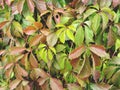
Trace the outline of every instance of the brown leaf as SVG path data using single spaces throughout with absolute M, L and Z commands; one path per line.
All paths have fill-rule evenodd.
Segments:
M 36 81 L 38 82 L 40 86 L 44 84 L 46 82 L 47 78 L 40 78 Z
M 89 59 L 86 57 L 84 60 L 82 65 L 81 68 L 79 75 L 81 79 L 86 80 L 91 74 L 91 68 Z
M 95 80 L 96 84 L 97 82 L 100 77 L 100 72 L 96 70 L 94 71 L 93 72 L 93 79 Z
M 39 31 L 43 32 L 41 33 L 44 34 L 46 36 L 48 36 L 50 34 L 50 30 L 46 28 L 43 29 Z
M 34 12 L 34 5 L 33 0 L 27 0 L 27 4 L 29 8 L 30 11 L 33 12 Z
M 54 16 L 53 14 L 54 18 L 54 19 L 56 23 L 56 24 L 60 23 L 60 14 L 59 16 L 58 12 L 54 12 Z
M 4 21 L 0 23 L 0 29 L 2 29 L 8 22 L 9 21 Z
M 4 54 L 6 51 L 4 50 L 0 50 L 0 55 Z
M 31 90 L 31 87 L 29 85 L 25 85 L 27 86 L 24 86 L 24 90 Z
M 15 55 L 21 53 L 27 49 L 23 47 L 11 47 L 10 49 L 10 53 L 11 55 Z
M 29 59 L 31 67 L 33 68 L 37 68 L 38 67 L 38 63 L 37 60 L 33 54 L 32 52 L 30 55 L 30 59 Z
M 5 2 L 9 7 L 11 5 L 12 1 L 13 0 L 5 0 Z
M 51 29 L 53 27 L 52 23 L 53 25 L 52 20 L 52 14 L 50 14 L 47 18 L 47 22 L 46 23 L 48 28 Z
M 101 57 L 109 57 L 107 53 L 106 52 L 104 47 L 100 45 L 92 45 L 89 47 L 92 52 L 97 55 Z
M 101 64 L 101 63 L 100 59 L 97 55 L 93 53 L 92 56 L 93 65 L 96 66 L 102 65 Z
M 112 30 L 110 29 L 108 33 L 108 37 L 106 38 L 108 38 L 107 45 L 109 46 L 113 46 L 115 43 L 115 38 Z
M 4 66 L 4 70 L 10 69 L 9 68 L 13 65 L 15 65 L 13 63 L 9 63 Z
M 9 85 L 10 89 L 10 90 L 14 90 L 19 84 L 21 81 L 22 80 L 16 79 L 12 81 L 12 83 L 11 81 Z
M 19 13 L 21 14 L 21 13 L 23 9 L 23 7 L 25 0 L 19 0 L 17 4 L 17 8 Z
M 69 55 L 69 59 L 75 59 L 79 57 L 85 50 L 86 49 L 84 45 L 81 46 L 73 50 Z
M 120 4 L 120 0 L 113 0 L 112 4 L 114 8 L 115 7 L 118 6 Z
M 36 33 L 36 28 L 33 26 L 27 26 L 29 27 L 25 28 L 23 32 L 28 35 L 32 35 L 35 31 Z
M 86 4 L 90 1 L 88 0 L 82 0 L 83 3 Z
M 45 1 L 43 0 L 34 0 L 35 3 L 37 8 L 38 9 L 41 14 L 42 12 L 43 11 L 47 10 Z
M 30 74 L 30 77 L 34 80 L 38 78 L 39 77 L 43 78 L 47 78 L 48 76 L 48 74 L 46 72 L 39 68 L 36 68 L 32 70 Z
M 17 7 L 17 3 L 13 3 L 11 7 L 12 9 L 12 15 L 18 14 L 19 13 Z
M 32 47 L 33 46 L 35 46 L 39 44 L 39 42 L 45 43 L 46 41 L 46 36 L 45 36 L 42 34 L 38 35 L 37 35 L 33 37 L 30 41 L 29 45 Z
M 4 10 L 4 1 L 2 0 L 0 0 L 0 7 L 1 5 Z
M 13 66 L 12 66 L 5 71 L 5 76 L 8 78 L 12 77 L 11 76 L 12 71 L 13 73 Z
M 69 90 L 82 90 L 82 89 L 79 85 L 75 84 L 69 84 L 67 85 L 68 89 Z
M 40 22 L 34 22 L 34 26 L 38 29 L 41 29 L 43 26 L 44 25 Z
M 50 78 L 50 85 L 52 89 L 53 90 L 64 90 L 64 89 L 60 81 L 55 78 Z
M 28 72 L 23 69 L 19 64 L 16 64 L 15 69 L 16 67 L 16 70 L 20 75 L 25 77 L 28 76 Z

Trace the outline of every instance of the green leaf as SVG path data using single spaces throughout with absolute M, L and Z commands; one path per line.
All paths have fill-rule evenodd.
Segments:
M 62 43 L 65 43 L 65 37 L 66 39 L 65 32 L 64 30 L 60 35 L 59 38 Z
M 70 17 L 64 16 L 62 17 L 61 18 L 60 23 L 63 24 L 65 24 L 69 21 Z
M 101 18 L 99 14 L 97 14 L 93 17 L 92 22 L 92 28 L 94 32 L 95 34 L 98 29 L 100 25 Z
M 93 31 L 87 26 L 85 26 L 85 40 L 86 44 L 90 44 L 88 43 L 93 42 Z
M 117 39 L 115 45 L 115 49 L 116 51 L 119 47 L 120 49 L 120 39 Z
M 69 60 L 67 59 L 65 62 L 65 70 L 67 71 L 71 71 L 72 69 L 72 67 Z
M 37 47 L 40 49 L 46 47 L 46 45 L 45 44 L 41 44 Z
M 79 26 L 77 29 L 75 36 L 75 44 L 78 46 L 82 45 L 84 40 L 84 31 L 82 26 Z
M 55 54 L 56 54 L 56 51 L 54 47 L 49 47 L 51 51 Z
M 19 22 L 15 21 L 13 21 L 13 25 L 15 29 L 16 31 L 17 29 L 20 33 L 24 34 L 23 33 L 22 27 Z
M 69 25 L 68 28 L 73 31 L 76 31 L 76 29 L 74 25 Z
M 47 54 L 48 55 L 48 59 L 51 60 L 53 59 L 53 54 L 49 48 Z
M 88 9 L 84 14 L 84 20 L 91 15 L 97 11 L 94 9 Z
M 39 52 L 39 54 L 42 60 L 46 62 L 47 63 L 48 62 L 47 55 L 47 50 L 44 48 L 42 48 Z
M 75 39 L 72 31 L 68 29 L 67 31 L 66 29 L 66 33 L 68 37 L 68 38 L 74 42 Z
M 56 51 L 59 52 L 63 51 L 66 47 L 66 46 L 62 44 L 58 44 L 56 47 Z
M 100 13 L 100 14 L 102 18 L 102 29 L 104 30 L 107 26 L 109 20 L 107 15 L 104 13 Z
M 65 28 L 61 28 L 56 31 L 56 35 L 59 37 L 62 32 L 63 32 Z

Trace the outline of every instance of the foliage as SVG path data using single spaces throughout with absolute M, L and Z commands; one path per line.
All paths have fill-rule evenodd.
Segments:
M 120 72 L 120 0 L 0 0 L 0 90 L 115 90 L 120 89 L 120 78 L 119 80 Z

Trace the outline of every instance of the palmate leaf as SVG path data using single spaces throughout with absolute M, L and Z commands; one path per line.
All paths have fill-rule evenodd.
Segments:
M 90 44 L 88 43 L 93 42 L 93 31 L 87 26 L 85 26 L 85 40 L 86 44 Z
M 84 36 L 84 31 L 82 26 L 79 26 L 77 29 L 75 36 L 75 42 L 76 46 L 79 46 L 83 44 L 84 38 L 85 34 Z
M 67 31 L 66 29 L 66 33 L 68 37 L 68 38 L 74 42 L 75 39 L 74 38 L 73 32 L 72 31 L 68 29 Z
M 96 34 L 97 31 L 100 25 L 101 19 L 100 15 L 99 14 L 95 14 L 95 15 L 92 20 L 92 28 L 95 34 Z

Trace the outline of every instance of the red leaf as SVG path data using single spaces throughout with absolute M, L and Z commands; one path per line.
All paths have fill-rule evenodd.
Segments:
M 11 47 L 10 49 L 10 53 L 11 55 L 15 55 L 21 53 L 27 49 L 23 47 Z
M 90 48 L 91 51 L 95 54 L 101 57 L 108 57 L 108 54 L 106 52 L 104 47 L 100 45 L 91 45 Z
M 50 85 L 52 89 L 53 90 L 64 90 L 64 89 L 60 81 L 55 78 L 50 78 Z
M 4 54 L 5 52 L 5 50 L 0 50 L 0 55 Z
M 19 13 L 21 14 L 21 13 L 23 9 L 23 7 L 25 0 L 19 0 L 17 4 L 17 8 Z
M 69 59 L 75 59 L 79 57 L 85 50 L 86 49 L 84 45 L 81 46 L 73 50 L 69 55 Z
M 9 88 L 10 86 L 10 90 L 14 90 L 18 85 L 21 81 L 22 80 L 16 79 L 11 82 L 10 83 Z
M 27 26 L 29 27 L 25 28 L 23 32 L 28 35 L 32 35 L 35 31 L 36 33 L 36 28 L 33 26 Z
M 30 55 L 30 64 L 32 67 L 33 68 L 37 68 L 38 67 L 38 63 L 37 60 L 33 54 L 32 52 Z
M 33 12 L 34 12 L 34 5 L 33 0 L 27 0 L 27 3 L 30 11 Z
M 42 34 L 38 35 L 37 35 L 31 39 L 29 44 L 30 44 L 31 47 L 36 45 L 40 43 L 39 42 L 45 43 L 46 41 L 46 36 L 45 36 Z
M 9 21 L 4 21 L 0 23 L 0 29 L 2 29 L 8 22 Z

